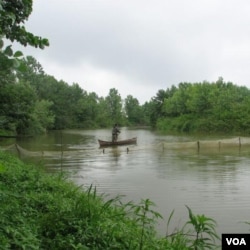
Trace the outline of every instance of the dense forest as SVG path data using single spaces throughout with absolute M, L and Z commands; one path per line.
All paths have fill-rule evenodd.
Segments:
M 250 90 L 243 86 L 237 86 L 230 82 L 224 82 L 221 77 L 215 82 L 211 83 L 207 82 L 197 83 L 179 83 L 178 88 L 174 87 L 165 91 L 159 91 L 157 96 L 162 96 L 162 102 L 159 102 L 159 115 L 152 121 L 158 129 L 166 131 L 189 132 L 235 133 L 239 133 L 246 134 L 250 132 Z
M 32 11 L 32 0 L 14 2 L 0 1 L 0 135 L 33 135 L 45 132 L 52 129 L 81 128 L 90 128 L 111 127 L 115 122 L 122 126 L 147 126 L 167 132 L 203 132 L 250 133 L 250 90 L 245 87 L 238 86 L 230 82 L 224 82 L 222 76 L 215 82 L 188 83 L 184 82 L 170 88 L 162 89 L 152 95 L 152 99 L 140 105 L 138 99 L 129 94 L 123 101 L 117 89 L 113 88 L 109 90 L 109 94 L 105 97 L 99 96 L 95 92 L 89 93 L 80 87 L 78 83 L 69 84 L 63 80 L 57 81 L 55 77 L 45 73 L 41 64 L 34 58 L 30 56 L 24 57 L 21 51 L 13 51 L 11 45 L 5 46 L 5 41 L 17 42 L 24 46 L 29 45 L 42 49 L 49 45 L 48 40 L 32 34 L 27 31 L 23 25 Z
M 246 133 L 250 132 L 250 90 L 245 87 L 241 87 L 229 82 L 224 82 L 220 77 L 216 82 L 188 83 L 181 83 L 177 86 L 160 90 L 147 102 L 141 105 L 137 99 L 129 94 L 123 101 L 117 89 L 110 89 L 107 97 L 100 97 L 94 92 L 88 93 L 76 83 L 70 85 L 62 80 L 58 81 L 52 76 L 45 74 L 41 65 L 33 57 L 29 56 L 21 60 L 25 70 L 23 71 L 5 72 L 1 70 L 0 88 L 0 116 L 1 120 L 0 127 L 1 131 L 8 131 L 12 134 L 38 134 L 50 129 L 111 127 L 115 122 L 122 126 L 138 126 L 145 125 L 168 132 L 242 132 Z
M 0 126 L 2 130 L 11 131 L 18 134 L 33 134 L 42 133 L 49 129 L 84 128 L 111 127 L 113 123 L 117 123 L 121 126 L 126 125 L 148 124 L 146 117 L 137 99 L 129 95 L 124 101 L 116 89 L 110 89 L 108 96 L 104 97 L 98 97 L 96 93 L 88 93 L 84 90 L 76 83 L 70 85 L 62 80 L 58 81 L 52 76 L 45 74 L 41 65 L 32 57 L 29 56 L 22 60 L 25 70 L 21 72 L 17 70 L 10 78 L 10 74 L 7 74 L 1 79 L 0 108 L 1 122 Z M 6 82 L 1 80 L 9 78 Z

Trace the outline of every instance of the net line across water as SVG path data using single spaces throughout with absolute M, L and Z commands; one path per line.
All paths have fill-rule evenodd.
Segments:
M 169 142 L 163 141 L 155 144 L 139 145 L 131 145 L 123 146 L 119 147 L 119 153 L 127 153 L 136 151 L 157 150 L 194 150 L 198 151 L 207 150 L 219 151 L 229 149 L 233 150 L 250 149 L 250 137 L 236 137 L 234 138 L 218 140 L 201 140 L 186 142 Z M 56 151 L 31 151 L 24 148 L 17 144 L 12 144 L 8 146 L 1 146 L 0 149 L 1 150 L 16 154 L 20 156 L 35 157 L 78 157 L 82 155 L 87 155 L 91 156 L 95 155 L 108 154 L 113 153 L 118 149 L 117 147 L 97 148 L 84 149 Z

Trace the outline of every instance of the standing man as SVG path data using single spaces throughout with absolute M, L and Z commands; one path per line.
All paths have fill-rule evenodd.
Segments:
M 116 123 L 113 127 L 112 132 L 112 142 L 116 142 L 118 138 L 118 133 L 119 135 L 120 131 L 117 124 Z

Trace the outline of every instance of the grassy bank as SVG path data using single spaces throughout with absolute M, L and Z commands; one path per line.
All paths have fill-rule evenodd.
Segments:
M 216 249 L 213 241 L 216 237 L 214 221 L 202 215 L 194 215 L 187 206 L 190 220 L 180 229 L 166 237 L 159 237 L 156 232 L 155 227 L 156 220 L 162 216 L 154 210 L 154 204 L 149 200 L 143 200 L 137 205 L 132 203 L 122 204 L 119 197 L 106 201 L 102 196 L 96 194 L 95 188 L 91 187 L 84 189 L 73 184 L 62 175 L 50 174 L 45 173 L 37 167 L 27 165 L 16 158 L 7 154 L 0 152 L 0 201 L 1 205 L 0 214 L 0 249 L 83 249 L 129 249 L 133 250 L 140 249 L 210 249 Z M 169 217 L 169 223 L 173 214 Z

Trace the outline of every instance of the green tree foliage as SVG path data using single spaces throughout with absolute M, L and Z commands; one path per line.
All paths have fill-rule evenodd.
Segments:
M 51 110 L 53 103 L 46 99 L 39 98 L 38 92 L 35 87 L 37 82 L 39 84 L 39 79 L 44 78 L 43 70 L 40 64 L 32 57 L 28 57 L 21 62 L 26 66 L 26 70 L 12 75 L 12 79 L 8 77 L 8 84 L 1 84 L 0 100 L 1 106 L 0 111 L 2 122 L 0 125 L 0 129 L 9 131 L 12 134 L 35 134 L 43 132 L 52 127 L 54 119 L 54 115 Z
M 249 104 L 250 100 L 250 90 L 245 87 L 237 86 L 230 82 L 225 83 L 221 77 L 218 81 L 210 83 L 206 82 L 193 84 L 189 83 L 180 84 L 178 89 L 177 89 L 172 97 L 166 98 L 162 107 L 162 111 L 163 115 L 157 120 L 157 128 L 167 131 L 190 132 L 250 132 L 250 127 L 246 125 L 249 124 L 250 120 L 249 112 L 250 108 Z
M 175 91 L 173 95 L 165 101 L 164 99 L 164 103 L 161 107 L 163 107 L 161 113 L 165 113 L 169 115 L 175 117 L 184 114 L 189 113 L 189 111 L 187 105 L 189 97 L 189 91 L 191 84 L 187 83 L 180 83 L 179 86 L 178 91 Z M 170 111 L 171 109 L 171 113 Z
M 35 35 L 27 31 L 25 27 L 25 23 L 32 12 L 33 0 L 24 0 L 12 1 L 0 0 L 0 91 L 0 132 L 8 131 L 14 134 L 26 133 L 30 134 L 42 132 L 52 128 L 57 129 L 69 128 L 104 127 L 110 126 L 114 123 L 125 124 L 125 118 L 121 96 L 116 89 L 111 89 L 108 96 L 104 98 L 100 98 L 94 93 L 89 94 L 85 91 L 81 89 L 77 83 L 70 86 L 65 81 L 58 81 L 52 76 L 46 75 L 42 67 L 36 59 L 30 56 L 24 58 L 21 51 L 14 52 L 11 45 L 5 45 L 4 42 L 17 42 L 24 46 L 28 45 L 42 49 L 50 44 L 47 39 Z
M 27 131 L 33 123 L 32 115 L 34 110 L 36 99 L 36 94 L 28 83 L 24 81 L 19 81 L 17 73 L 25 69 L 24 68 L 21 59 L 23 55 L 21 51 L 14 52 L 11 45 L 4 46 L 4 40 L 7 41 L 14 42 L 15 41 L 25 46 L 29 45 L 43 49 L 44 47 L 49 45 L 48 40 L 35 35 L 25 30 L 24 23 L 28 18 L 32 11 L 32 0 L 26 0 L 10 1 L 0 0 L 0 115 L 1 119 L 0 126 L 0 131 L 4 131 L 7 130 L 15 134 L 22 133 L 27 133 Z
M 4 0 L 0 0 L 0 29 L 1 43 L 3 44 L 2 38 L 8 39 L 12 42 L 16 41 L 25 46 L 29 45 L 43 49 L 44 47 L 49 45 L 48 40 L 35 35 L 27 31 L 24 26 L 24 22 L 29 19 L 28 18 L 32 12 L 32 8 L 33 0 L 16 0 L 18 1 L 10 0 L 8 1 Z
M 34 111 L 32 115 L 33 121 L 33 126 L 31 126 L 34 130 L 34 134 L 42 133 L 48 130 L 53 128 L 54 124 L 55 116 L 52 111 L 51 108 L 53 105 L 53 103 L 47 100 L 37 100 L 35 104 Z
M 46 46 L 49 46 L 49 42 L 48 39 L 37 36 L 29 32 L 25 28 L 24 23 L 28 18 L 32 11 L 33 0 L 24 0 L 12 1 L 0 0 L 0 60 L 1 70 L 0 75 L 2 78 L 1 82 L 8 83 L 6 76 L 8 79 L 8 75 L 14 71 L 23 70 L 21 63 L 19 58 L 23 55 L 21 51 L 14 52 L 11 45 L 4 46 L 4 39 L 13 42 L 15 41 L 19 43 L 24 46 L 30 45 L 31 46 L 42 49 Z
M 167 89 L 166 91 L 162 89 L 161 89 L 157 92 L 156 96 L 151 99 L 151 101 L 147 107 L 149 109 L 150 123 L 152 127 L 155 127 L 157 122 L 159 118 L 163 117 L 165 114 L 165 110 L 163 109 L 163 105 L 165 101 L 165 99 L 170 99 L 168 98 L 172 97 L 176 90 L 176 87 L 172 86 L 171 89 Z
M 14 83 L 15 81 L 15 76 L 13 73 L 13 61 L 6 56 L 4 51 L 2 51 L 2 47 L 0 44 L 0 88 L 6 84 L 10 83 Z
M 31 85 L 37 94 L 38 101 L 42 101 L 46 100 L 50 103 L 47 107 L 53 116 L 54 123 L 52 127 L 51 123 L 49 127 L 54 129 L 75 128 L 84 128 L 107 127 L 112 126 L 113 122 L 117 122 L 121 125 L 124 125 L 124 117 L 121 97 L 117 90 L 111 88 L 108 96 L 104 98 L 102 97 L 99 98 L 96 93 L 88 93 L 81 88 L 77 83 L 70 85 L 62 80 L 60 81 L 56 80 L 53 76 L 46 75 L 43 70 L 42 66 L 32 57 L 28 57 L 24 59 L 24 63 L 27 70 L 17 74 L 19 78 Z
M 8 77 L 8 84 L 1 82 L 0 101 L 1 106 L 0 111 L 0 130 L 7 130 L 14 134 L 34 134 L 43 132 L 49 129 L 82 128 L 110 127 L 115 123 L 119 123 L 120 126 L 125 125 L 146 125 L 150 124 L 160 130 L 171 132 L 250 132 L 250 115 L 250 90 L 245 87 L 237 86 L 230 82 L 225 83 L 221 77 L 216 82 L 188 83 L 180 83 L 177 87 L 173 86 L 169 89 L 165 90 L 159 90 L 156 95 L 148 102 L 140 106 L 137 99 L 130 95 L 123 101 L 120 95 L 116 89 L 110 89 L 108 96 L 104 97 L 99 97 L 94 93 L 88 93 L 82 89 L 77 83 L 70 85 L 62 80 L 58 81 L 52 76 L 45 74 L 42 67 L 36 59 L 31 57 L 26 57 L 22 62 L 26 69 L 24 72 L 10 73 Z
M 88 94 L 85 90 L 80 98 L 79 96 L 79 98 L 77 102 L 77 106 L 74 108 L 75 112 L 76 122 L 76 126 L 79 128 L 93 128 L 98 127 L 97 123 L 98 109 L 98 96 L 94 93 L 90 93 Z
M 123 110 L 123 103 L 120 95 L 116 89 L 110 89 L 108 97 L 98 97 L 96 93 L 88 93 L 82 89 L 77 83 L 70 85 L 62 80 L 58 81 L 54 77 L 45 74 L 41 65 L 36 59 L 29 56 L 22 61 L 26 68 L 25 72 L 18 72 L 17 75 L 19 79 L 31 85 L 37 96 L 38 102 L 46 101 L 51 105 L 46 105 L 47 109 L 46 113 L 51 115 L 49 121 L 54 121 L 53 126 L 51 122 L 44 128 L 45 124 L 42 124 L 42 128 L 46 129 L 51 128 L 55 129 L 74 128 L 86 128 L 105 127 L 109 127 L 113 125 L 113 123 L 119 123 L 119 125 L 125 125 L 125 116 Z M 38 125 L 41 119 L 36 119 L 36 123 L 38 128 L 37 131 L 41 131 Z M 142 117 L 139 113 L 139 105 L 137 100 L 138 117 Z
M 23 58 L 21 64 L 22 62 L 22 66 L 26 69 L 22 71 L 18 71 L 16 75 L 18 79 L 22 79 L 24 81 L 28 82 L 34 86 L 39 84 L 39 79 L 40 77 L 45 75 L 45 73 L 42 66 L 35 58 L 31 56 L 26 56 L 28 57 Z
M 96 119 L 97 124 L 101 127 L 108 127 L 113 126 L 113 121 L 111 119 L 110 115 L 108 101 L 107 103 L 106 98 L 102 97 L 101 97 L 99 98 L 98 99 L 98 111 Z
M 141 110 L 140 117 L 142 117 L 142 124 L 146 126 L 150 126 L 151 124 L 150 120 L 151 116 L 151 112 L 152 102 L 145 102 L 142 106 L 141 104 L 140 112 Z
M 21 82 L 17 84 L 10 84 L 5 86 L 1 88 L 0 97 L 1 101 L 1 105 L 0 114 L 2 122 L 0 125 L 2 129 L 5 129 L 13 132 L 14 133 L 20 134 L 20 133 L 24 134 L 27 132 L 26 130 L 29 126 L 32 120 L 30 115 L 33 113 L 34 107 L 36 100 L 36 95 L 34 91 L 28 83 Z
M 122 100 L 120 95 L 116 89 L 115 88 L 111 88 L 113 89 L 110 89 L 109 94 L 106 98 L 105 101 L 106 101 L 110 119 L 113 124 L 116 123 L 122 124 L 123 123 L 122 106 Z
M 140 107 L 138 99 L 134 98 L 132 95 L 128 95 L 125 100 L 125 110 L 127 118 L 129 124 L 134 125 L 139 125 L 143 123 L 143 119 L 142 110 L 141 105 Z
M 55 128 L 57 129 L 61 129 L 73 127 L 76 121 L 76 117 L 74 116 L 76 104 L 82 95 L 82 91 L 79 87 L 78 85 L 69 86 L 66 82 L 62 81 L 57 81 L 56 79 L 49 77 L 49 81 L 48 82 L 44 81 L 45 89 L 49 90 L 46 94 L 45 91 L 43 94 L 47 100 L 52 101 L 54 105 L 53 104 L 52 110 L 55 115 Z M 48 84 L 50 86 L 45 86 Z

